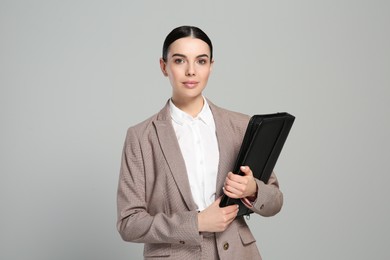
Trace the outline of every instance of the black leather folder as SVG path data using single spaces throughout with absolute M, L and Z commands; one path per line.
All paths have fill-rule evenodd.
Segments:
M 240 150 L 236 160 L 235 166 L 232 173 L 243 175 L 239 168 L 242 166 L 250 166 L 255 178 L 267 183 L 272 173 L 279 156 L 292 126 L 295 119 L 295 117 L 285 112 L 281 113 L 258 115 L 252 116 L 248 124 Z M 239 204 L 239 209 L 238 216 L 247 215 L 254 213 L 242 203 L 240 199 L 233 199 L 223 194 L 223 196 L 219 206 L 222 207 L 235 204 Z

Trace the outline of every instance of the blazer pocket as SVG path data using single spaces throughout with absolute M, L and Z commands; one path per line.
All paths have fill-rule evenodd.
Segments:
M 160 243 L 162 244 L 145 244 L 144 249 L 144 257 L 167 257 L 171 255 L 171 245 L 169 244 L 164 244 Z
M 244 225 L 246 226 L 240 226 L 239 225 L 238 230 L 242 243 L 245 245 L 252 244 L 250 243 L 256 242 L 256 240 L 250 230 L 248 226 Z

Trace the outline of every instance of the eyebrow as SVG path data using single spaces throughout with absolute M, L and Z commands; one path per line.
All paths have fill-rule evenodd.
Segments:
M 177 56 L 180 57 L 187 58 L 187 56 L 179 53 L 176 53 L 171 56 L 173 57 Z M 209 55 L 205 54 L 201 54 L 201 55 L 196 56 L 196 58 L 206 57 L 209 58 Z

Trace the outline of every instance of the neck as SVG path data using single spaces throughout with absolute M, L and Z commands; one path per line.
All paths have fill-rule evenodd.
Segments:
M 175 105 L 177 107 L 181 110 L 194 117 L 195 117 L 199 114 L 203 107 L 204 103 L 204 101 L 203 96 L 199 96 L 199 97 L 188 100 L 178 99 L 174 99 L 176 98 L 172 97 L 172 101 Z

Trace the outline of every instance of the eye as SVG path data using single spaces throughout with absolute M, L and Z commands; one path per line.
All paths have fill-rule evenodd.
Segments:
M 207 60 L 205 59 L 200 59 L 199 58 L 198 63 L 202 65 L 207 64 Z
M 180 58 L 176 58 L 174 61 L 174 63 L 179 64 L 181 64 L 185 62 L 184 59 Z

